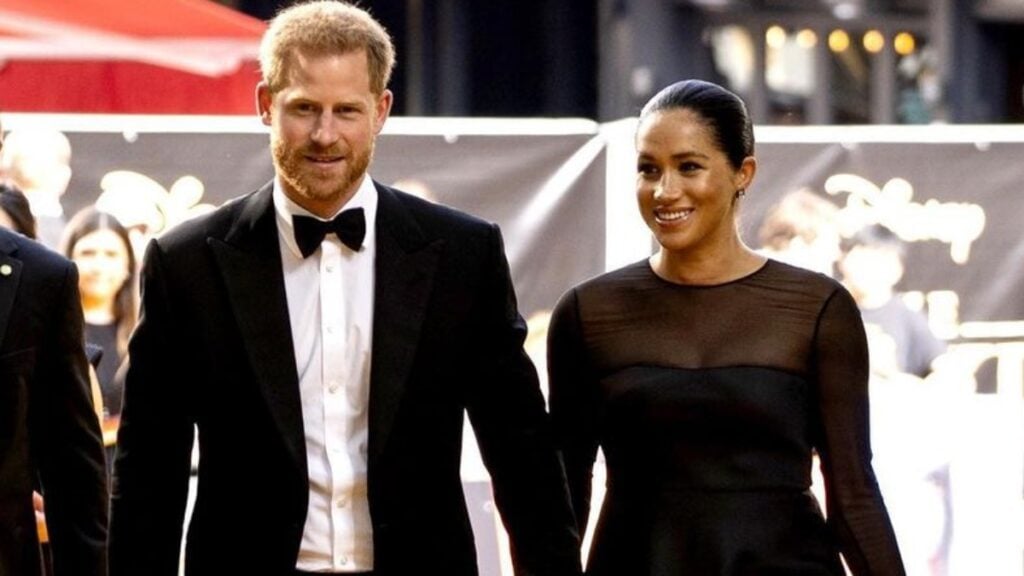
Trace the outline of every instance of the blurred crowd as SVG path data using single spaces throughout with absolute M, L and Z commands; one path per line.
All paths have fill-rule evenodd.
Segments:
M 0 158 L 0 224 L 39 242 L 72 260 L 79 270 L 79 288 L 85 321 L 85 336 L 94 373 L 97 411 L 103 417 L 105 445 L 113 447 L 121 401 L 121 369 L 126 355 L 128 338 L 135 324 L 137 312 L 137 251 L 146 242 L 147 227 L 136 226 L 129 230 L 122 222 L 126 214 L 117 215 L 105 198 L 98 196 L 95 203 L 67 217 L 61 200 L 71 181 L 71 145 L 65 134 L 55 130 L 34 129 L 12 131 L 6 135 Z
M 137 267 L 136 248 L 147 240 L 140 237 L 133 245 L 132 234 L 112 212 L 89 206 L 67 218 L 62 205 L 62 198 L 71 181 L 71 144 L 63 133 L 53 130 L 15 130 L 6 135 L 0 154 L 0 225 L 35 240 L 60 253 L 75 263 L 79 273 L 79 291 L 84 319 L 84 334 L 89 362 L 93 404 L 102 424 L 103 442 L 107 452 L 108 473 L 112 460 L 119 420 L 128 339 L 137 319 Z M 43 499 L 37 492 L 34 496 L 38 531 L 45 555 L 48 540 Z M 134 233 L 139 234 L 144 229 L 137 227 Z

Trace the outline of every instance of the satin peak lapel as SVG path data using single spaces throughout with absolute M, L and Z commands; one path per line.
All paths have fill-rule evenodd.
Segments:
M 243 200 L 246 204 L 234 226 L 224 239 L 209 238 L 208 243 L 213 251 L 227 289 L 229 302 L 239 327 L 250 364 L 279 430 L 297 466 L 305 475 L 307 467 L 302 411 L 279 247 L 272 197 L 272 187 L 268 185 L 249 198 Z
M 427 243 L 413 217 L 389 189 L 378 186 L 377 241 L 374 319 L 369 414 L 369 466 L 372 471 L 384 451 L 403 395 L 421 335 L 421 329 L 432 287 L 438 259 L 444 244 L 443 240 Z

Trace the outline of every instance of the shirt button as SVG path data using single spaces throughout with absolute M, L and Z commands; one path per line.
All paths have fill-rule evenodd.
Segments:
M 334 271 L 334 266 L 331 264 L 327 264 L 325 267 L 326 272 L 330 273 Z
M 336 502 L 336 506 L 339 508 L 343 508 L 347 506 L 349 502 L 348 498 L 345 496 L 340 496 Z
M 336 380 L 331 380 L 328 384 L 329 391 L 332 393 L 336 392 L 339 386 L 338 381 Z
M 332 326 L 328 326 L 326 329 L 327 333 L 329 334 L 333 334 L 334 332 L 334 327 Z
M 339 560 L 339 563 L 343 566 L 347 565 L 348 563 L 348 557 L 346 556 L 341 556 Z

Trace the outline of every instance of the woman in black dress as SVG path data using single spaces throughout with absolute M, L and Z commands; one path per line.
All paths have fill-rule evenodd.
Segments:
M 638 154 L 636 189 L 641 214 L 661 247 L 652 257 L 584 283 L 565 294 L 555 309 L 549 335 L 550 409 L 563 454 L 580 531 L 586 531 L 592 470 L 598 448 L 603 448 L 607 469 L 607 491 L 588 561 L 588 574 L 627 576 L 843 576 L 840 551 L 855 576 L 897 576 L 905 573 L 872 468 L 868 428 L 868 364 L 864 330 L 855 303 L 841 285 L 826 276 L 766 259 L 744 245 L 735 226 L 738 207 L 756 172 L 752 126 L 741 99 L 715 84 L 692 80 L 673 84 L 652 98 L 641 112 L 636 139 Z M 827 496 L 827 522 L 810 490 L 812 452 L 820 455 Z
M 123 391 L 123 375 L 121 371 L 127 352 L 127 342 L 137 320 L 136 287 L 136 262 L 128 232 L 115 217 L 89 206 L 75 214 L 65 228 L 62 240 L 62 253 L 75 263 L 79 272 L 79 289 L 84 316 L 84 337 L 87 342 L 102 349 L 102 356 L 97 367 L 97 374 L 103 402 L 103 422 L 104 443 L 107 448 L 108 467 L 112 465 Z

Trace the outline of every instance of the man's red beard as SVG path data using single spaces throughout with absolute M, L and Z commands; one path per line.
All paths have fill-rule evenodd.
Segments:
M 315 150 L 308 146 L 298 149 L 289 149 L 283 140 L 277 139 L 272 142 L 274 163 L 280 178 L 302 197 L 320 201 L 335 199 L 347 193 L 365 174 L 372 159 L 374 148 L 373 142 L 366 153 L 361 155 L 347 155 L 344 159 L 344 172 L 339 180 L 333 173 L 326 178 L 316 173 L 316 169 L 306 160 L 307 156 L 339 157 L 343 155 L 336 147 Z

